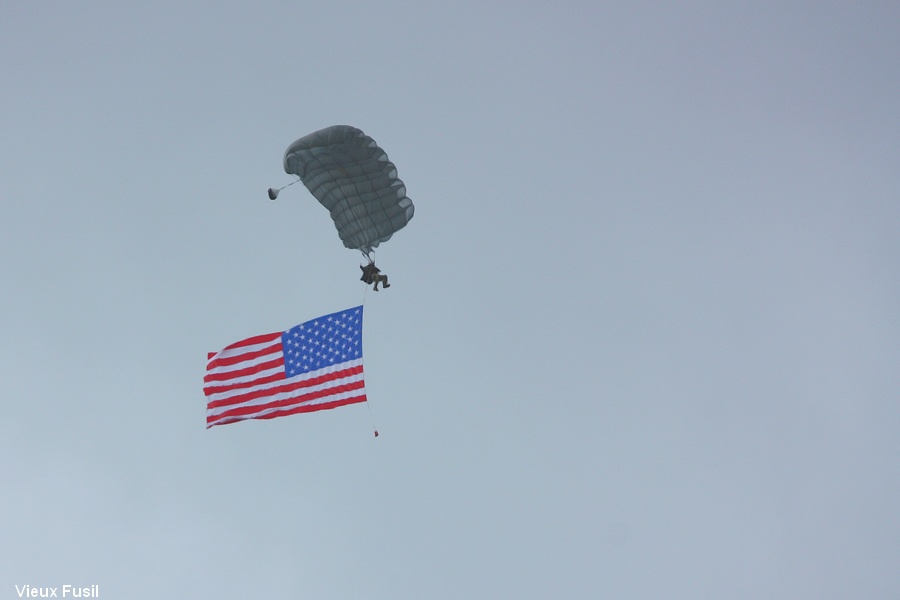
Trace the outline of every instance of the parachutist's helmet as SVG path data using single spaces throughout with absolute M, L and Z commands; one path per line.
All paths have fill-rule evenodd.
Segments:
M 271 200 L 275 200 L 278 196 L 279 190 L 271 188 L 269 188 L 268 191 L 268 196 Z

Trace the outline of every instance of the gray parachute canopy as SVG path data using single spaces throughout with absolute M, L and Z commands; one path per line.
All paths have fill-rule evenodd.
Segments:
M 335 125 L 304 136 L 289 146 L 284 155 L 284 168 L 287 173 L 297 175 L 322 205 L 328 209 L 345 247 L 359 250 L 367 255 L 382 242 L 387 241 L 397 231 L 407 225 L 414 215 L 414 204 L 406 195 L 406 187 L 398 177 L 396 167 L 373 139 L 352 126 Z

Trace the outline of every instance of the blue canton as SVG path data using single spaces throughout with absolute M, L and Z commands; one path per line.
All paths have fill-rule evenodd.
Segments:
M 300 324 L 282 333 L 282 343 L 285 359 L 285 372 L 287 377 L 292 377 L 362 357 L 362 306 L 353 308 L 323 316 Z

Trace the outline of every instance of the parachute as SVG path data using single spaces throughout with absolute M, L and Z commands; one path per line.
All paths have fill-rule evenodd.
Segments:
M 289 146 L 284 155 L 284 168 L 286 172 L 297 176 L 324 207 L 329 211 L 344 247 L 359 250 L 368 257 L 379 244 L 390 239 L 394 233 L 406 226 L 414 215 L 414 205 L 406 195 L 406 185 L 398 178 L 396 167 L 373 139 L 354 127 L 343 125 L 335 125 L 304 136 Z M 279 190 L 269 189 L 269 197 L 275 199 Z

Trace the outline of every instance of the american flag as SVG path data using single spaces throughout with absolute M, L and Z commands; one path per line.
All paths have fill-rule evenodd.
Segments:
M 217 353 L 209 353 L 203 391 L 207 397 L 207 428 L 248 419 L 269 419 L 298 413 L 329 409 L 366 401 L 362 359 L 362 305 L 307 321 L 284 332 L 258 335 L 232 344 Z

